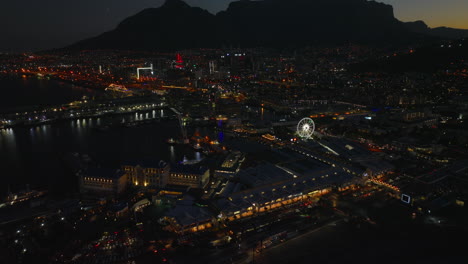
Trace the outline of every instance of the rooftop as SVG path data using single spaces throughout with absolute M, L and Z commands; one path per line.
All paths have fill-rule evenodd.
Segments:
M 183 164 L 171 164 L 171 172 L 180 173 L 200 174 L 203 174 L 209 169 L 205 167 L 198 164 L 189 164 L 191 165 Z
M 252 167 L 239 171 L 237 175 L 240 179 L 241 182 L 251 187 L 258 187 L 263 185 L 267 185 L 275 182 L 287 180 L 293 178 L 293 175 L 278 167 L 270 163 L 265 163 Z
M 212 212 L 205 208 L 194 205 L 196 201 L 190 196 L 184 196 L 184 199 L 177 202 L 177 205 L 166 213 L 166 217 L 172 217 L 182 226 L 187 226 L 196 223 L 210 220 L 213 216 Z
M 156 158 L 143 158 L 145 159 L 133 160 L 127 161 L 123 163 L 123 165 L 136 166 L 138 165 L 144 168 L 156 168 L 160 169 L 166 167 L 167 165 L 168 164 L 164 161 Z
M 289 180 L 281 181 L 269 185 L 265 185 L 247 190 L 234 192 L 229 195 L 227 191 L 223 193 L 226 198 L 221 199 L 216 202 L 216 206 L 223 211 L 230 211 L 232 212 L 247 208 L 256 203 L 261 204 L 275 200 L 279 198 L 290 197 L 325 188 L 335 184 L 344 184 L 352 180 L 353 176 L 340 170 L 332 169 L 327 169 L 322 171 L 318 171 L 313 175 L 297 178 L 290 178 Z M 233 191 L 238 190 L 234 186 Z
M 125 173 L 122 171 L 118 169 L 100 168 L 88 168 L 84 173 L 84 175 L 88 177 L 99 178 L 113 179 L 117 179 L 124 175 Z

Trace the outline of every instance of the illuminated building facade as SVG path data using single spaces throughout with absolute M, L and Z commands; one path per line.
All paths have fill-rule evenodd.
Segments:
M 220 165 L 214 172 L 214 176 L 217 177 L 223 177 L 228 178 L 232 177 L 237 173 L 238 173 L 242 164 L 245 159 L 244 155 L 239 152 L 233 152 L 235 153 L 230 153 Z
M 127 163 L 122 166 L 122 170 L 126 173 L 128 180 L 131 184 L 135 186 L 150 187 L 165 187 L 168 182 L 170 167 L 166 162 L 162 161 L 158 161 L 146 160 L 148 161 L 132 162 Z
M 198 165 L 188 165 L 176 164 L 171 167 L 171 170 L 169 180 L 169 184 L 174 185 L 191 187 L 192 188 L 198 188 L 202 189 L 205 188 L 209 181 L 209 169 Z
M 83 193 L 99 193 L 116 194 L 120 193 L 125 190 L 127 183 L 127 175 L 123 171 L 103 168 L 88 168 L 85 172 L 81 173 L 80 178 L 80 191 Z
M 176 55 L 175 66 L 173 66 L 177 69 L 183 69 L 184 67 L 184 62 L 182 58 L 181 54 L 177 53 Z
M 306 201 L 315 201 L 321 196 L 330 192 L 334 189 L 345 190 L 353 187 L 355 177 L 351 174 L 334 168 L 330 168 L 309 173 L 302 174 L 294 172 L 288 172 L 289 170 L 269 164 L 263 164 L 256 168 L 252 168 L 240 175 L 241 182 L 250 179 L 252 188 L 245 190 L 235 190 L 222 193 L 223 198 L 217 200 L 215 205 L 220 212 L 220 217 L 232 221 L 243 218 L 255 216 L 256 214 L 274 210 L 294 203 Z
M 216 226 L 217 221 L 212 212 L 207 208 L 194 205 L 196 202 L 194 198 L 188 195 L 178 200 L 176 206 L 172 208 L 167 212 L 163 218 L 168 224 L 165 229 L 169 231 L 175 232 L 181 234 L 185 233 L 196 232 L 206 230 Z

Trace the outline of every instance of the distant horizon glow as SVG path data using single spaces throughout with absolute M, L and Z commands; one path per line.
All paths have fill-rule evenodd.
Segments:
M 468 0 L 387 0 L 377 0 L 377 2 L 381 2 L 392 5 L 394 9 L 394 16 L 401 21 L 406 22 L 421 20 L 425 22 L 430 28 L 441 27 L 449 27 L 461 29 L 468 29 Z
M 93 37 L 115 28 L 124 19 L 137 13 L 146 8 L 159 7 L 166 0 L 102 0 L 98 1 L 92 0 L 71 1 L 55 0 L 26 0 L 22 1 L 6 1 L 0 10 L 0 34 L 2 38 L 0 45 L 0 51 L 32 51 L 62 47 L 83 39 Z M 403 22 L 422 20 L 430 27 L 444 26 L 463 29 L 468 29 L 468 0 L 376 0 L 393 6 L 395 17 Z M 189 5 L 203 8 L 214 14 L 227 8 L 231 0 L 185 0 Z

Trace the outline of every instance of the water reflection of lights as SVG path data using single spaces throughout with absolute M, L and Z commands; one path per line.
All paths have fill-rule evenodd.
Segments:
M 16 138 L 14 131 L 12 128 L 5 128 L 7 129 L 0 130 L 0 146 L 4 145 L 8 151 L 8 155 L 11 156 L 15 155 L 15 157 L 17 153 Z
M 174 146 L 170 146 L 170 158 L 172 162 L 175 162 L 175 148 Z
M 218 134 L 218 142 L 223 142 L 224 140 L 224 134 L 221 130 Z
M 13 129 L 11 128 L 4 128 L 6 129 L 2 129 L 0 130 L 0 134 L 3 138 L 3 136 L 7 137 L 10 136 L 14 136 Z
M 41 133 L 44 141 L 46 138 L 50 138 L 52 132 L 51 125 L 48 124 L 46 125 L 41 126 Z

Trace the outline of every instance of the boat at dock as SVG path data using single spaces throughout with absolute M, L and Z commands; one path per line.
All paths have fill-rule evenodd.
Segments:
M 198 152 L 200 152 L 204 151 L 204 148 L 199 144 L 201 143 L 196 143 L 194 144 L 193 145 L 193 149 Z

